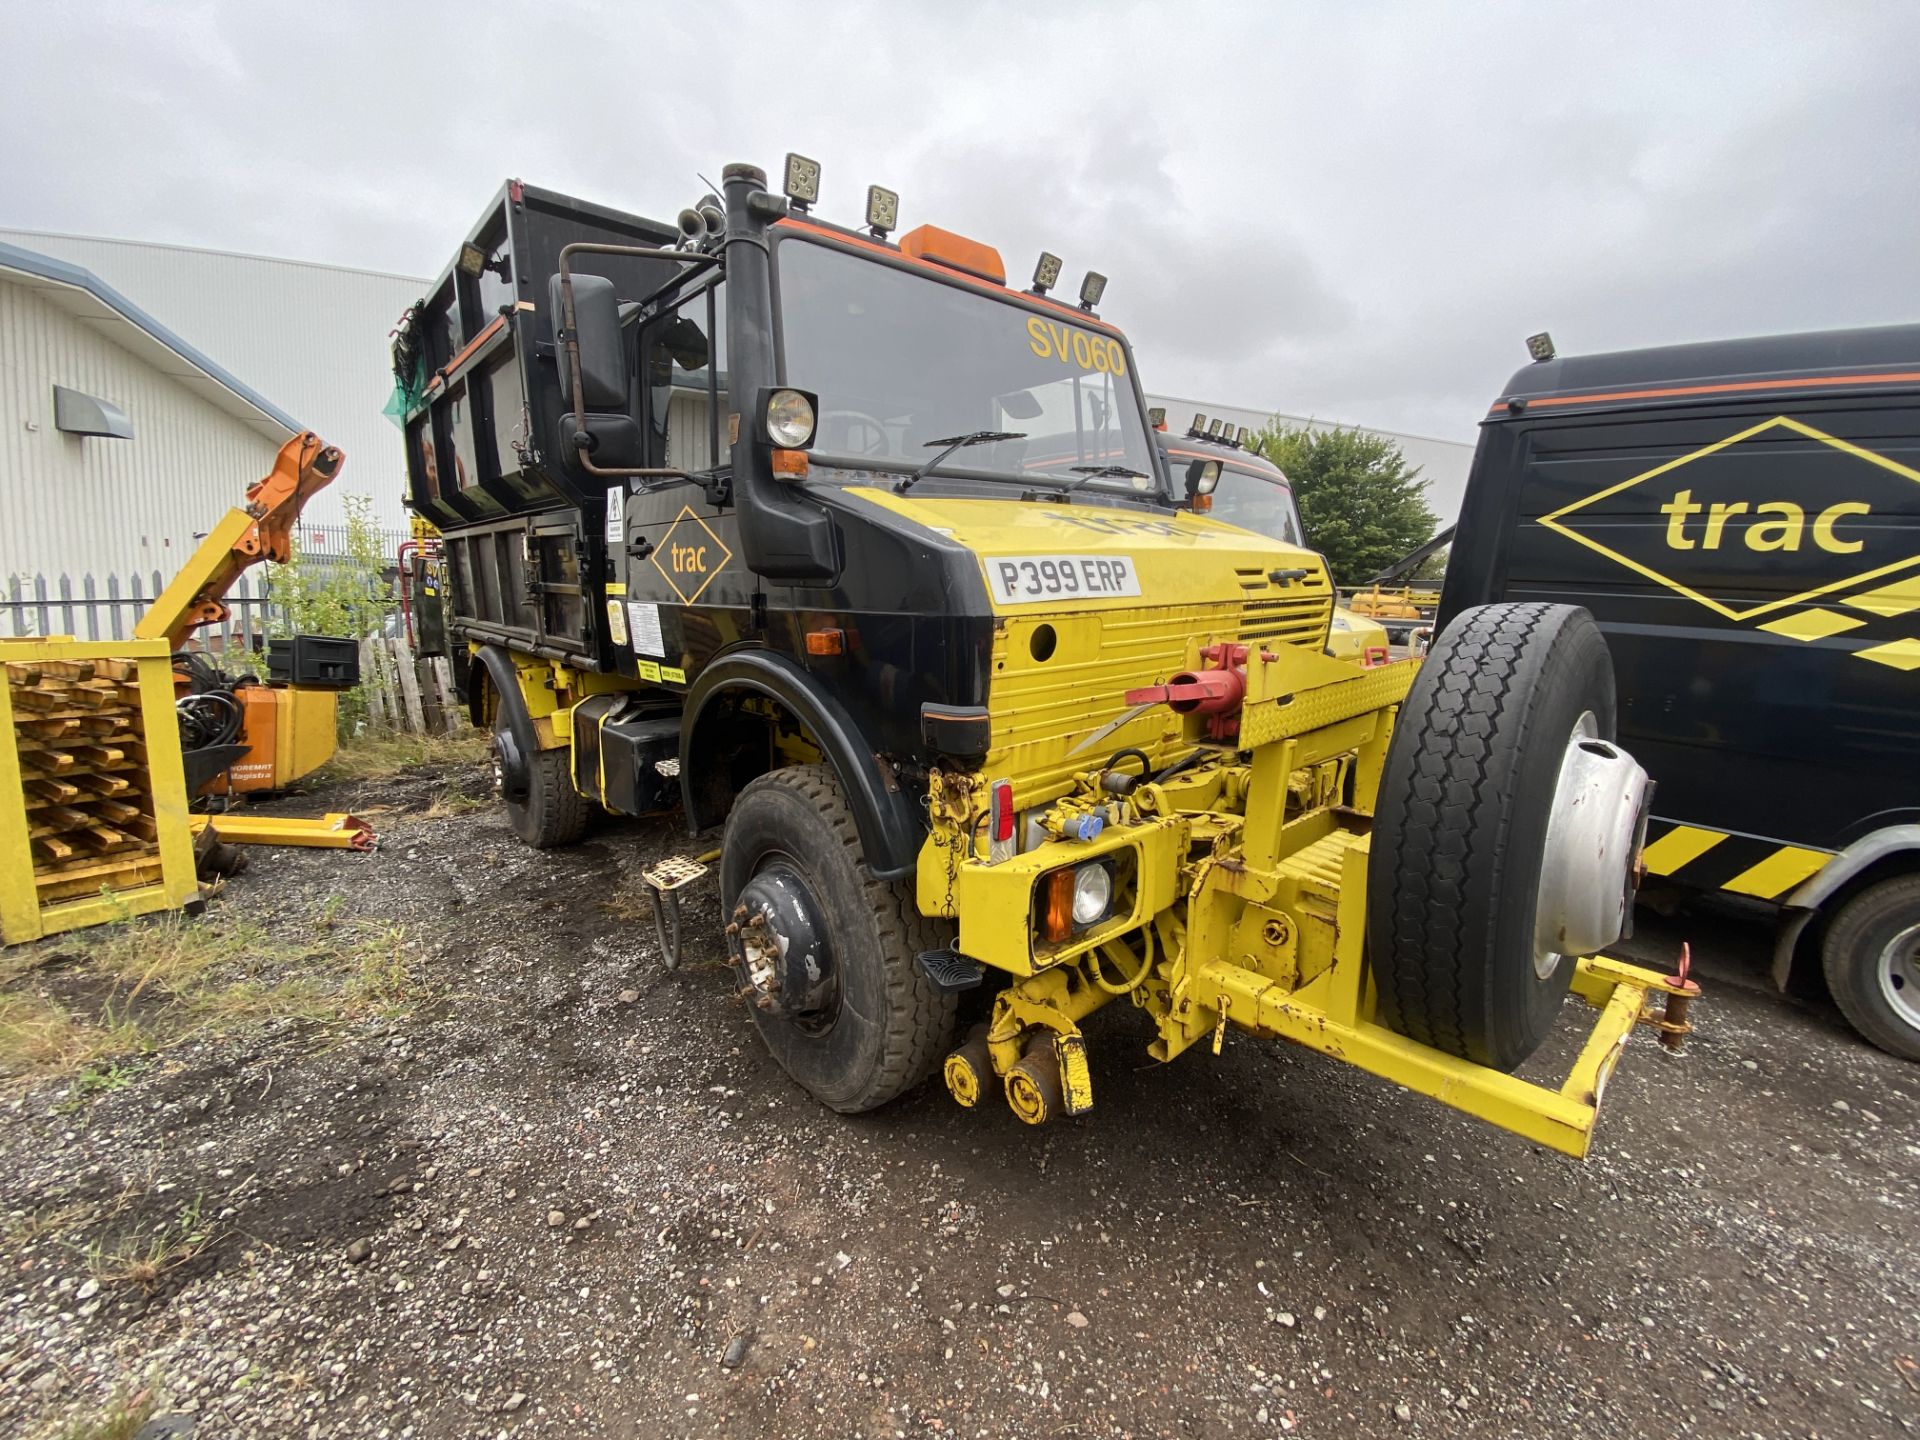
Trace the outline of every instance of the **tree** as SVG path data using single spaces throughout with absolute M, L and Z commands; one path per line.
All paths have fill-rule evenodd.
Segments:
M 1426 483 L 1389 437 L 1356 429 L 1314 430 L 1284 426 L 1275 421 L 1259 437 L 1261 452 L 1289 477 L 1309 544 L 1325 554 L 1337 584 L 1359 585 L 1433 536 L 1437 518 L 1424 499 Z

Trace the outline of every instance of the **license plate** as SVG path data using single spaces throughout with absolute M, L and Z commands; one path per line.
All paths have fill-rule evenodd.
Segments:
M 1052 555 L 1048 556 L 986 557 L 984 563 L 993 600 L 1002 606 L 1081 598 L 1137 597 L 1142 593 L 1137 572 L 1130 556 Z

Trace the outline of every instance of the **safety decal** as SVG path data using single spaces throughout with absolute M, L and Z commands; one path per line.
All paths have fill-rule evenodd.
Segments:
M 624 646 L 628 644 L 628 636 L 625 609 L 621 601 L 616 598 L 609 598 L 606 603 L 610 638 L 615 645 Z
M 665 649 L 659 604 L 631 600 L 625 605 L 632 634 L 632 645 L 637 655 L 664 657 Z
M 1788 845 L 1758 837 L 1659 820 L 1651 821 L 1643 857 L 1647 871 L 1703 889 L 1718 889 L 1771 901 L 1782 900 L 1832 860 L 1832 852 Z

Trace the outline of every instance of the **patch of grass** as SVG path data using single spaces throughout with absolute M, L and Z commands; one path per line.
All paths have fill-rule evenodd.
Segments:
M 65 1235 L 95 1214 L 97 1207 L 89 1203 L 74 1202 L 60 1205 L 41 1206 L 29 1211 L 13 1211 L 7 1218 L 2 1236 L 7 1249 L 16 1251 L 44 1237 Z
M 451 735 L 417 735 L 384 731 L 370 732 L 342 743 L 334 758 L 316 773 L 316 780 L 324 781 L 389 779 L 415 768 L 432 765 L 471 764 L 484 760 L 490 752 L 490 738 L 485 731 L 468 728 Z
M 412 947 L 403 928 L 344 919 L 347 901 L 336 895 L 321 905 L 295 939 L 282 938 L 251 919 L 225 912 L 194 919 L 177 913 L 96 929 L 80 942 L 69 936 L 60 968 L 38 987 L 28 988 L 34 965 L 17 968 L 10 986 L 0 989 L 0 1074 L 19 1082 L 75 1076 L 67 1104 L 77 1106 L 136 1082 L 142 1057 L 196 1035 L 226 1035 L 283 1019 L 326 1024 L 375 1014 L 390 1018 L 420 999 L 425 989 L 410 970 Z
M 81 1068 L 70 1085 L 68 1098 L 61 1107 L 64 1111 L 71 1112 L 83 1109 L 96 1097 L 127 1088 L 147 1066 L 146 1060 L 118 1058 L 97 1058 Z
M 77 1416 L 58 1432 L 59 1440 L 131 1440 L 152 1416 L 157 1404 L 157 1397 L 151 1384 L 144 1384 L 134 1391 L 118 1389 L 98 1414 Z
M 449 785 L 436 794 L 431 803 L 417 815 L 419 819 L 428 820 L 452 817 L 486 807 L 494 801 L 490 794 L 472 793 L 455 786 Z
M 213 1231 L 202 1215 L 202 1197 L 198 1195 L 168 1220 L 148 1229 L 135 1229 L 109 1241 L 97 1240 L 84 1251 L 89 1274 L 103 1284 L 132 1284 L 150 1293 L 166 1274 L 191 1260 L 213 1240 Z

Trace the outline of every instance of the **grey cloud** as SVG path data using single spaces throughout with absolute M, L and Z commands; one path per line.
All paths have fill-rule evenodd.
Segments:
M 1233 7 L 732 3 L 694 9 L 616 4 L 401 6 L 349 2 L 306 11 L 211 0 L 196 5 L 12 6 L 0 23 L 11 78 L 0 99 L 10 172 L 0 222 L 262 252 L 410 273 L 435 273 L 494 188 L 510 174 L 626 208 L 670 216 L 728 159 L 773 163 L 790 147 L 824 162 L 828 213 L 852 218 L 870 180 L 901 191 L 906 224 L 929 220 L 996 244 L 1019 279 L 1043 246 L 1112 278 L 1104 311 L 1131 331 L 1150 388 L 1463 438 L 1541 327 L 1575 351 L 1920 316 L 1914 216 L 1920 212 L 1920 109 L 1909 71 L 1920 46 L 1920 9 L 1905 4 L 1620 4 L 1582 13 L 1528 4 Z

